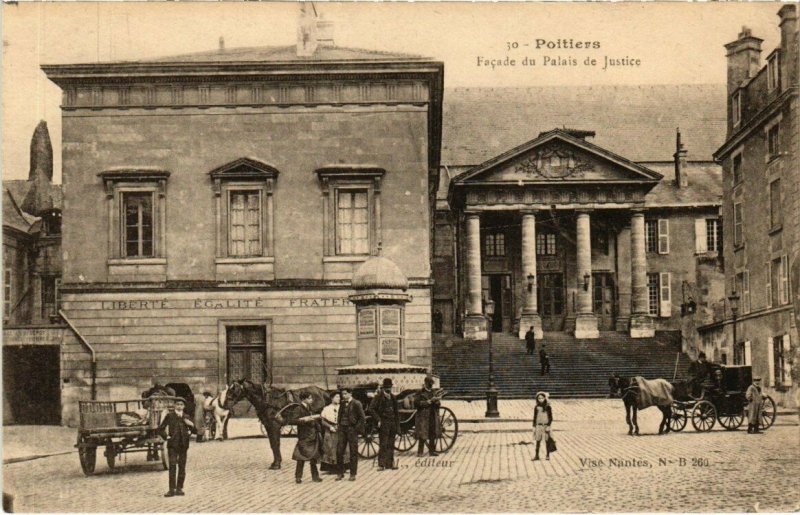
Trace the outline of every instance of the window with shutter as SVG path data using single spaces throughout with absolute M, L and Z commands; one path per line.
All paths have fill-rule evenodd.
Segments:
M 745 270 L 742 274 L 742 305 L 743 313 L 749 313 L 751 310 L 750 281 L 749 283 L 749 270 Z
M 660 293 L 659 312 L 659 316 L 664 317 L 671 317 L 671 273 L 663 272 L 660 275 Z
M 768 375 L 766 385 L 772 387 L 776 385 L 776 380 L 780 382 L 780 372 L 776 370 L 776 366 L 779 362 L 778 350 L 780 349 L 781 343 L 781 336 L 768 339 L 767 360 L 768 358 Z
M 658 254 L 668 254 L 670 246 L 669 235 L 669 220 L 665 219 L 658 219 Z
M 743 207 L 742 203 L 736 203 L 734 206 L 734 246 L 737 247 L 743 245 Z
M 782 337 L 781 353 L 782 363 L 782 386 L 792 386 L 791 367 L 790 355 L 791 349 L 790 336 L 787 334 Z
M 645 220 L 645 242 L 646 252 L 652 252 L 654 253 L 658 251 L 658 220 Z
M 789 286 L 789 275 L 788 256 L 785 255 L 780 257 L 780 296 L 781 304 L 788 304 L 790 295 Z
M 695 253 L 704 253 L 709 251 L 708 240 L 706 219 L 702 218 L 697 218 L 699 219 L 695 219 L 695 246 L 696 244 Z
M 773 305 L 773 290 L 772 286 L 774 278 L 773 277 L 772 265 L 771 261 L 767 261 L 766 264 L 767 276 L 767 280 L 765 281 L 766 295 L 766 307 L 770 309 Z
M 749 340 L 744 342 L 744 364 L 750 366 L 752 366 L 751 346 L 751 340 L 750 342 Z

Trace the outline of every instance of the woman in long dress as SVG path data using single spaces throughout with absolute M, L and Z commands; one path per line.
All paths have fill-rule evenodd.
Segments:
M 321 420 L 323 428 L 322 456 L 321 463 L 321 471 L 334 472 L 338 471 L 336 454 L 338 439 L 337 425 L 340 402 L 340 393 L 335 393 L 332 397 L 331 403 L 324 408 L 321 413 Z M 344 463 L 349 463 L 349 456 L 345 454 L 344 459 Z

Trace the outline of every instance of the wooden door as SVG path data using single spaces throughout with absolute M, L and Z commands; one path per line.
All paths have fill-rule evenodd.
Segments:
M 543 331 L 559 331 L 563 330 L 565 310 L 565 293 L 563 275 L 562 273 L 542 273 L 537 279 L 537 287 L 538 309 L 542 322 Z
M 597 318 L 598 322 L 598 329 L 604 331 L 610 331 L 615 329 L 615 314 L 616 316 L 614 277 L 612 273 L 602 272 L 592 273 L 593 281 L 593 312 Z

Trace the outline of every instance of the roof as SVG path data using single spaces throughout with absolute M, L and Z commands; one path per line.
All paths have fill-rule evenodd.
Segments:
M 674 163 L 643 163 L 649 168 L 664 175 L 664 179 L 657 184 L 645 197 L 645 207 L 694 206 L 718 206 L 722 204 L 722 170 L 720 166 L 712 162 L 688 162 L 685 170 L 688 175 L 688 187 L 678 188 L 674 180 Z
M 7 188 L 3 188 L 3 204 L 2 208 L 3 220 L 3 227 L 10 227 L 24 233 L 28 233 L 33 221 L 29 221 L 18 207 L 16 203 L 13 199 Z
M 550 86 L 523 88 L 445 88 L 443 110 L 442 163 L 446 165 L 477 165 L 535 138 L 539 133 L 557 127 L 597 130 L 597 135 L 590 142 L 636 162 L 670 160 L 674 152 L 675 130 L 679 127 L 691 160 L 711 161 L 713 152 L 724 142 L 727 129 L 726 110 L 726 85 L 707 85 L 566 86 Z
M 244 47 L 200 52 L 136 61 L 143 63 L 237 62 L 280 62 L 303 61 L 349 61 L 400 60 L 404 61 L 413 60 L 430 60 L 422 56 L 400 53 L 395 53 L 372 50 L 331 46 L 318 46 L 313 55 L 309 56 L 297 56 L 295 44 L 286 46 L 274 46 Z

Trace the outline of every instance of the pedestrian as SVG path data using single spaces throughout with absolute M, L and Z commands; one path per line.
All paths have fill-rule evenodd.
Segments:
M 427 441 L 430 456 L 438 456 L 435 447 L 436 438 L 440 436 L 441 432 L 440 422 L 438 414 L 441 397 L 433 389 L 434 381 L 432 376 L 427 375 L 424 380 L 423 388 L 416 393 L 414 401 L 414 405 L 417 411 L 415 417 L 415 431 L 419 444 L 417 455 L 419 457 L 424 455 L 424 446 Z
M 525 336 L 526 346 L 526 351 L 528 355 L 535 355 L 535 337 L 534 326 L 530 326 L 530 328 L 527 332 Z
M 748 388 L 746 392 L 748 424 L 748 434 L 760 434 L 759 422 L 763 398 L 762 399 L 761 378 L 755 375 L 752 379 L 752 383 Z
M 159 426 L 158 433 L 167 443 L 169 470 L 169 491 L 163 496 L 168 497 L 185 495 L 183 490 L 186 474 L 186 467 L 188 450 L 191 437 L 191 433 L 196 433 L 196 429 L 188 413 L 184 413 L 185 401 L 179 398 L 175 400 L 174 406 L 169 411 Z
M 338 427 L 338 417 L 341 404 L 341 394 L 337 392 L 332 395 L 331 402 L 321 411 L 321 421 L 324 431 L 323 436 L 321 466 L 321 470 L 327 472 L 338 473 L 337 450 L 337 445 L 339 436 Z M 349 459 L 348 455 L 344 455 L 344 463 L 348 463 Z
M 543 343 L 539 352 L 540 363 L 541 375 L 550 374 L 550 363 L 549 356 L 547 352 L 544 344 Z
M 548 401 L 549 394 L 546 392 L 538 392 L 536 395 L 536 402 L 533 413 L 533 437 L 536 443 L 535 455 L 532 461 L 536 461 L 540 459 L 539 454 L 541 442 L 550 438 L 551 426 L 553 418 L 551 406 Z M 550 459 L 550 453 L 549 448 L 546 444 L 546 460 Z
M 337 481 L 344 478 L 345 463 L 344 456 L 345 448 L 349 448 L 349 457 L 350 481 L 356 481 L 358 462 L 357 448 L 358 444 L 358 434 L 363 434 L 365 430 L 365 416 L 363 408 L 360 402 L 352 397 L 352 392 L 347 388 L 341 389 L 342 404 L 339 410 L 338 425 L 337 456 L 338 472 Z
M 373 417 L 378 421 L 379 427 L 379 442 L 378 471 L 382 471 L 387 469 L 394 470 L 399 468 L 394 462 L 394 448 L 395 438 L 400 426 L 398 404 L 396 397 L 391 392 L 393 381 L 389 378 L 385 378 L 381 387 L 371 402 L 368 410 Z
M 302 477 L 305 462 L 310 462 L 311 473 L 313 482 L 322 482 L 317 467 L 317 463 L 320 458 L 319 443 L 319 422 L 320 416 L 312 413 L 311 408 L 313 397 L 309 391 L 300 392 L 300 405 L 294 410 L 292 423 L 297 424 L 297 442 L 292 457 L 297 462 L 295 472 L 295 483 L 302 483 Z

